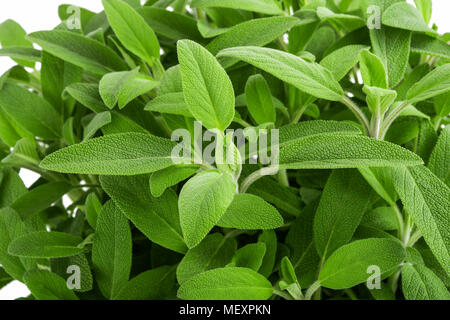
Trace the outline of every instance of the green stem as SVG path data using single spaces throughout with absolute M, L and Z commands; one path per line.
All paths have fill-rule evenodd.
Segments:
M 366 134 L 367 135 L 369 135 L 369 122 L 367 118 L 363 112 L 361 110 L 350 98 L 345 95 L 344 94 L 342 101 L 354 114 L 363 127 Z
M 287 171 L 286 169 L 280 169 L 278 173 L 278 178 L 280 185 L 287 187 L 289 187 L 289 181 Z
M 303 105 L 296 111 L 292 117 L 291 125 L 299 122 L 301 118 L 308 106 L 309 105 Z
M 387 132 L 392 124 L 398 117 L 405 108 L 409 105 L 408 101 L 405 101 L 400 105 L 387 116 L 382 125 L 381 132 L 381 139 L 385 139 L 384 138 Z
M 283 298 L 286 300 L 295 300 L 287 294 L 283 292 L 276 289 L 274 289 L 273 292 L 273 294 Z
M 317 280 L 309 287 L 305 294 L 305 300 L 311 300 L 311 299 L 313 295 L 321 286 L 319 281 Z
M 240 192 L 241 193 L 245 193 L 248 189 L 254 182 L 267 175 L 272 175 L 277 173 L 279 168 L 275 167 L 265 167 L 256 171 L 251 174 L 245 179 L 241 185 Z

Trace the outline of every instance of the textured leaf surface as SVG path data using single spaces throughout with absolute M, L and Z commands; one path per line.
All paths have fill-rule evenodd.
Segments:
M 394 182 L 395 188 L 399 195 L 405 208 L 422 234 L 425 240 L 445 270 L 450 273 L 450 229 L 448 226 L 450 219 L 450 191 L 449 187 L 436 177 L 430 170 L 423 166 L 418 166 L 414 167 L 393 169 Z
M 180 194 L 178 203 L 180 214 L 181 227 L 183 231 L 184 238 L 189 248 L 192 248 L 199 244 L 201 241 L 221 218 L 232 201 L 236 190 L 236 186 L 231 175 L 215 171 L 207 171 L 199 174 L 190 179 L 184 186 Z
M 429 169 L 439 178 L 443 181 L 450 187 L 450 126 L 446 126 L 442 131 L 436 144 L 430 157 L 428 165 Z
M 191 3 L 193 8 L 218 7 L 222 7 L 229 8 L 246 10 L 251 11 L 268 14 L 280 14 L 284 12 L 279 7 L 274 0 L 249 0 L 245 1 L 235 0 L 195 0 Z
M 112 175 L 134 175 L 148 173 L 160 170 L 170 166 L 174 165 L 171 155 L 173 147 L 177 144 L 169 140 L 147 134 L 135 133 L 123 133 L 119 134 L 113 134 L 94 139 L 62 149 L 46 157 L 41 163 L 41 167 L 48 170 L 69 173 L 78 173 Z
M 113 50 L 96 41 L 73 32 L 65 31 L 54 30 L 50 31 L 42 31 L 31 33 L 28 38 L 40 46 L 46 51 L 57 57 L 94 73 L 102 75 L 109 72 L 116 71 L 120 71 L 126 69 L 126 65 Z
M 153 31 L 145 21 L 143 17 L 138 14 L 130 5 L 120 0 L 104 0 L 102 1 L 109 23 L 119 39 L 126 48 L 151 65 L 152 65 L 154 59 L 158 59 L 160 55 L 160 50 L 159 43 Z
M 78 300 L 78 298 L 73 291 L 67 288 L 67 285 L 65 280 L 56 274 L 45 270 L 34 270 L 26 273 L 24 277 L 24 281 L 27 286 L 35 298 L 39 300 Z
M 450 64 L 445 64 L 439 67 L 438 67 L 428 74 L 418 82 L 413 85 L 407 94 L 407 98 L 410 103 L 418 102 L 427 99 L 444 93 L 450 91 L 450 80 L 448 76 L 450 72 Z
M 399 241 L 387 239 L 366 239 L 353 242 L 338 249 L 328 259 L 322 269 L 319 276 L 319 280 L 322 286 L 333 289 L 342 289 L 354 286 L 367 280 L 368 278 L 367 267 L 375 265 L 380 268 L 382 279 L 394 271 L 402 262 L 405 256 L 405 251 L 402 245 Z
M 132 255 L 132 241 L 130 227 L 127 219 L 119 208 L 115 205 L 113 201 L 109 201 L 103 207 L 99 215 L 92 250 L 92 260 L 95 272 L 97 282 L 101 291 L 105 297 L 110 298 L 114 297 L 119 291 L 123 285 L 127 283 L 130 275 Z
M 43 232 L 35 232 L 27 234 L 17 238 L 11 242 L 8 248 L 8 252 L 13 255 L 21 257 L 40 258 L 54 258 L 74 256 L 81 253 L 83 249 L 77 246 L 83 241 L 80 237 L 61 232 Z
M 183 284 L 178 291 L 178 298 L 190 300 L 266 300 L 272 295 L 273 291 L 272 287 L 269 281 L 261 275 L 250 269 L 244 268 L 229 267 L 227 268 L 221 268 L 208 271 L 195 276 Z
M 60 116 L 50 104 L 41 97 L 28 91 L 24 88 L 11 84 L 5 84 L 0 92 L 0 107 L 21 127 L 34 135 L 47 139 L 58 139 L 61 135 L 61 128 L 62 124 L 60 120 Z
M 251 194 L 238 194 L 234 196 L 233 200 L 223 215 L 217 223 L 220 227 L 254 230 L 261 229 L 265 230 L 270 229 L 274 229 L 281 226 L 284 222 L 282 217 L 274 207 L 259 197 Z
M 370 201 L 371 189 L 357 170 L 335 170 L 329 178 L 321 197 L 319 205 L 315 215 L 314 224 L 314 241 L 319 254 L 324 260 L 338 248 L 350 241 L 363 216 L 369 205 Z
M 442 281 L 429 269 L 425 266 L 420 264 L 406 264 L 402 269 L 402 289 L 406 299 L 409 300 L 450 300 L 450 294 Z
M 149 190 L 149 175 L 141 175 L 137 176 L 126 177 L 112 176 L 102 176 L 100 179 L 101 184 L 106 193 L 111 197 L 126 216 L 140 231 L 152 241 L 162 246 L 181 253 L 185 253 L 186 249 L 181 233 L 178 211 L 176 194 L 172 191 L 168 191 L 158 198 L 153 197 Z M 136 199 L 136 194 L 141 195 Z
M 212 54 L 198 44 L 189 40 L 183 40 L 178 42 L 177 49 L 181 70 L 183 82 L 183 91 L 186 102 L 190 111 L 195 118 L 203 123 L 206 128 L 211 129 L 217 128 L 222 131 L 228 127 L 234 117 L 234 108 L 235 100 L 233 86 L 228 76 Z
M 360 136 L 336 136 L 328 134 L 323 134 L 307 137 L 287 146 L 280 151 L 280 167 L 284 168 L 295 169 L 332 168 L 387 167 L 391 166 L 412 165 L 418 165 L 423 162 L 418 156 L 397 145 Z
M 342 89 L 330 71 L 317 64 L 305 61 L 301 58 L 282 51 L 267 48 L 251 47 L 236 47 L 223 50 L 218 54 L 219 57 L 224 56 L 237 58 L 267 72 L 307 93 L 320 98 L 337 101 L 341 100 L 343 94 Z
M 194 276 L 208 270 L 224 267 L 230 262 L 236 250 L 237 246 L 236 239 L 225 237 L 218 233 L 214 233 L 204 238 L 198 246 L 189 250 L 183 258 L 178 266 L 176 271 L 178 282 L 182 284 Z

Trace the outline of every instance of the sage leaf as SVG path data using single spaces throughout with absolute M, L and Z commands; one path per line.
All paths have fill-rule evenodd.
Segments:
M 340 248 L 333 253 L 326 261 L 319 275 L 319 281 L 322 286 L 333 289 L 345 289 L 366 281 L 368 277 L 367 270 L 369 266 L 375 265 L 380 268 L 381 275 L 381 279 L 385 278 L 395 271 L 402 262 L 405 256 L 405 250 L 399 241 L 387 239 L 372 239 L 355 241 Z
M 195 300 L 222 300 L 226 299 L 237 300 L 266 300 L 272 295 L 273 291 L 272 287 L 269 281 L 261 275 L 250 269 L 246 268 L 230 267 L 215 269 L 199 274 L 182 284 L 178 292 L 178 297 L 182 299 Z
M 185 100 L 192 115 L 208 129 L 212 129 L 216 128 L 222 131 L 229 126 L 234 117 L 234 106 L 235 100 L 233 87 L 231 82 L 225 71 L 211 54 L 207 50 L 196 43 L 188 40 L 180 40 L 177 46 L 178 57 L 180 64 L 183 81 L 183 91 Z
M 236 186 L 231 175 L 215 171 L 205 171 L 191 178 L 183 187 L 180 193 L 178 204 L 180 212 L 180 220 L 184 238 L 188 247 L 192 248 L 198 245 L 201 241 L 220 219 L 224 214 L 231 203 L 236 192 Z
M 97 222 L 96 231 L 92 249 L 92 260 L 97 282 L 101 291 L 105 297 L 110 298 L 114 297 L 125 283 L 127 283 L 130 275 L 132 255 L 132 243 L 130 226 L 127 219 L 118 207 L 112 201 L 108 201 L 103 207 L 99 214 Z

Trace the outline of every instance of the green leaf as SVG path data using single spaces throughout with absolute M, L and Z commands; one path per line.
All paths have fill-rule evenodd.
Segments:
M 91 120 L 84 128 L 83 141 L 86 141 L 93 137 L 98 130 L 110 123 L 111 123 L 111 113 L 107 111 L 96 114 Z
M 183 187 L 180 193 L 178 204 L 180 212 L 180 221 L 185 241 L 189 248 L 197 246 L 224 214 L 231 203 L 236 192 L 236 185 L 231 175 L 217 171 L 205 171 L 191 178 Z
M 418 11 L 421 12 L 425 22 L 428 25 L 430 21 L 432 14 L 432 0 L 414 0 L 415 3 Z
M 101 75 L 109 72 L 125 70 L 127 66 L 114 51 L 99 42 L 83 36 L 74 32 L 55 30 L 50 31 L 41 31 L 32 33 L 28 35 L 29 39 L 40 46 L 46 51 L 57 57 L 80 67 L 90 72 Z
M 183 240 L 178 212 L 176 193 L 168 189 L 161 197 L 156 198 L 151 195 L 149 187 L 149 175 L 143 175 L 141 176 L 122 177 L 116 176 L 102 176 L 100 180 L 102 187 L 105 191 L 114 201 L 132 223 L 146 236 L 152 241 L 166 248 L 182 253 L 186 253 L 186 246 Z M 138 193 L 139 197 L 135 198 Z
M 443 181 L 450 187 L 450 159 L 449 155 L 450 143 L 450 126 L 446 126 L 442 131 L 430 157 L 428 165 L 429 169 L 439 178 Z
M 393 90 L 379 88 L 377 87 L 373 87 L 366 85 L 363 87 L 363 91 L 366 95 L 367 104 L 369 108 L 373 115 L 384 115 L 385 113 L 394 102 L 397 97 L 397 92 Z
M 380 29 L 370 29 L 370 35 L 373 51 L 378 58 L 382 61 L 388 74 L 388 87 L 392 88 L 398 84 L 403 78 L 408 65 L 409 60 L 411 37 L 411 32 L 409 31 L 388 27 L 384 27 Z
M 33 270 L 26 273 L 23 280 L 35 298 L 39 300 L 78 300 L 78 298 L 73 291 L 68 288 L 65 280 L 56 274 L 45 270 Z
M 153 173 L 150 177 L 150 188 L 151 192 L 154 197 L 159 197 L 164 193 L 166 189 L 171 187 L 188 178 L 195 174 L 198 170 L 198 167 L 180 166 L 173 166 Z
M 86 254 L 83 253 L 78 255 L 70 257 L 64 258 L 51 259 L 50 266 L 52 271 L 60 276 L 72 285 L 77 284 L 72 277 L 76 274 L 77 270 L 76 269 L 74 273 L 73 265 L 79 267 L 79 273 L 78 273 L 80 277 L 79 282 L 80 288 L 75 287 L 73 290 L 80 292 L 90 292 L 93 288 L 93 277 L 88 259 L 86 258 Z
M 98 217 L 97 225 L 92 250 L 92 259 L 97 282 L 103 295 L 108 298 L 113 298 L 128 281 L 131 269 L 132 253 L 132 242 L 130 226 L 127 219 L 118 207 L 112 201 L 108 201 L 103 207 Z
M 335 135 L 356 135 L 361 134 L 361 131 L 355 126 L 349 123 L 339 121 L 325 120 L 313 120 L 311 121 L 304 121 L 294 124 L 283 126 L 279 129 L 279 144 L 280 148 L 295 143 L 295 142 L 308 136 L 311 136 L 319 134 L 332 133 Z
M 445 270 L 450 273 L 450 231 L 448 224 L 450 217 L 450 213 L 448 209 L 450 206 L 450 190 L 448 186 L 434 175 L 430 170 L 423 166 L 405 168 L 396 168 L 393 172 L 394 182 L 395 188 L 399 195 L 406 210 L 417 226 L 430 248 Z
M 282 217 L 274 207 L 259 197 L 251 194 L 236 194 L 223 215 L 217 223 L 220 227 L 253 230 L 263 229 L 264 230 L 277 228 L 283 225 L 284 222 Z
M 44 52 L 42 56 L 41 79 L 42 90 L 44 98 L 51 103 L 56 110 L 63 110 L 65 97 L 62 96 L 62 93 L 66 87 L 73 83 L 78 82 L 82 80 L 83 70 L 80 68 L 70 63 L 64 61 L 46 52 Z
M 334 51 L 325 57 L 321 60 L 320 65 L 326 68 L 331 71 L 335 79 L 339 81 L 357 64 L 361 52 L 366 52 L 365 48 L 368 48 L 363 45 L 349 45 Z
M 225 32 L 209 43 L 206 48 L 214 55 L 220 51 L 227 48 L 242 46 L 263 46 L 271 42 L 281 36 L 287 31 L 299 23 L 299 18 L 282 16 L 280 17 L 272 17 L 249 20 L 236 25 Z M 237 60 L 230 58 L 222 58 L 219 60 L 225 68 L 227 68 L 234 64 Z
M 8 165 L 17 166 L 24 166 L 32 164 L 34 165 L 38 165 L 40 161 L 40 158 L 37 152 L 37 147 L 36 143 L 32 140 L 27 138 L 23 138 L 17 142 L 10 154 L 7 157 L 3 158 L 1 162 Z
M 320 6 L 316 9 L 317 15 L 322 21 L 327 21 L 336 24 L 342 28 L 351 31 L 361 28 L 365 25 L 365 21 L 361 17 L 354 15 L 340 13 L 336 13 L 325 7 Z
M 34 135 L 46 139 L 53 140 L 60 137 L 62 125 L 59 114 L 55 110 L 46 100 L 22 87 L 12 84 L 5 84 L 0 92 L 0 107 L 22 128 L 28 131 Z
M 3 179 L 0 179 L 0 208 L 7 207 L 9 206 L 19 198 L 28 192 L 28 191 L 21 179 L 18 173 L 11 168 L 0 168 L 0 175 Z
M 266 300 L 272 295 L 273 291 L 271 284 L 266 278 L 251 269 L 234 267 L 226 267 L 212 270 L 199 274 L 182 284 L 178 292 L 178 297 L 187 300 Z
M 366 86 L 379 87 L 384 89 L 388 88 L 388 79 L 386 71 L 382 61 L 378 57 L 367 50 L 363 50 L 360 54 L 360 65 L 363 82 Z
M 152 65 L 154 61 L 160 57 L 160 48 L 158 40 L 152 29 L 150 27 L 145 21 L 143 17 L 136 12 L 130 5 L 120 0 L 102 0 L 103 5 L 110 24 L 115 33 L 121 42 L 126 48 L 149 64 Z
M 316 97 L 336 101 L 342 100 L 343 91 L 339 84 L 329 70 L 315 63 L 307 62 L 301 58 L 285 52 L 268 48 L 250 47 L 236 47 L 223 50 L 218 54 L 218 57 L 231 57 L 239 59 L 267 72 L 305 92 Z
M 199 8 L 218 7 L 238 9 L 250 11 L 272 15 L 282 14 L 283 12 L 274 0 L 249 0 L 245 1 L 235 0 L 193 0 L 191 6 L 193 8 Z
M 303 287 L 309 287 L 316 279 L 320 260 L 315 247 L 313 233 L 314 217 L 318 205 L 318 201 L 314 201 L 307 205 L 298 216 L 292 225 L 286 237 L 285 243 L 289 248 L 291 250 L 289 256 L 295 270 L 299 283 Z
M 276 118 L 276 111 L 274 106 L 270 89 L 266 81 L 262 75 L 258 74 L 250 77 L 249 78 L 246 84 L 245 90 L 247 106 L 251 115 L 255 120 L 257 124 L 262 124 L 271 122 L 275 124 Z
M 224 267 L 230 262 L 236 250 L 237 246 L 236 240 L 233 238 L 225 237 L 218 233 L 214 233 L 205 237 L 199 245 L 189 250 L 178 265 L 176 273 L 179 284 L 182 284 L 194 276 L 209 270 Z
M 41 60 L 41 52 L 35 49 L 26 47 L 19 47 L 12 46 L 8 47 L 2 48 L 0 50 L 0 56 L 6 56 L 19 61 L 24 61 L 23 65 L 24 64 L 27 65 L 34 64 L 34 62 L 40 62 Z
M 112 110 L 117 103 L 120 109 L 124 108 L 131 101 L 155 88 L 159 83 L 151 78 L 138 73 L 138 69 L 133 70 L 106 74 L 101 80 L 99 86 L 99 91 L 102 98 L 107 107 Z
M 181 14 L 177 12 L 173 12 L 163 9 L 145 6 L 137 9 L 137 11 L 145 20 L 148 25 L 158 34 L 173 40 L 190 39 L 194 41 L 200 42 L 203 40 L 202 36 L 197 28 L 197 21 L 189 16 Z
M 434 108 L 436 112 L 437 115 L 442 118 L 450 114 L 450 92 L 447 92 L 447 93 L 437 96 L 434 99 Z
M 319 275 L 319 283 L 324 287 L 334 289 L 342 289 L 349 288 L 366 281 L 371 274 L 366 272 L 369 267 L 374 265 L 379 267 L 381 274 L 381 279 L 384 279 L 397 269 L 403 261 L 405 255 L 405 251 L 400 241 L 387 239 L 374 239 L 358 240 L 341 247 L 332 254 L 325 263 Z
M 371 167 L 384 167 L 408 165 L 418 165 L 422 163 L 420 157 L 401 147 L 388 142 L 376 140 L 361 136 L 347 136 L 345 135 L 337 136 L 329 134 L 321 134 L 303 138 L 281 149 L 280 154 L 280 167 L 288 169 L 350 168 Z
M 264 243 L 266 247 L 266 251 L 263 259 L 261 267 L 259 269 L 259 273 L 265 276 L 265 277 L 269 277 L 272 273 L 274 268 L 277 250 L 277 237 L 275 231 L 271 230 L 266 230 L 262 232 L 258 238 L 258 242 Z
M 173 148 L 176 144 L 170 140 L 146 134 L 136 133 L 123 133 L 119 134 L 112 134 L 91 140 L 59 150 L 48 156 L 41 163 L 41 167 L 48 170 L 69 173 L 115 175 L 134 175 L 154 172 L 168 167 L 174 165 L 171 154 Z
M 448 76 L 450 69 L 450 64 L 445 64 L 439 67 L 438 67 L 429 73 L 418 82 L 413 85 L 408 92 L 407 95 L 408 102 L 415 103 L 450 91 L 450 80 Z
M 15 211 L 9 208 L 0 209 L 0 263 L 5 271 L 14 278 L 21 280 L 26 270 L 23 264 L 19 258 L 11 255 L 8 252 L 8 248 L 9 244 L 17 238 L 25 234 L 25 226 L 20 217 Z
M 397 28 L 414 31 L 421 32 L 431 32 L 432 30 L 428 28 L 428 27 L 419 11 L 411 5 L 407 3 L 403 2 L 399 2 L 392 5 L 383 12 L 382 21 L 384 25 L 386 25 Z
M 368 208 L 371 198 L 371 188 L 361 176 L 357 170 L 335 170 L 329 178 L 322 194 L 319 205 L 314 218 L 314 241 L 318 252 L 324 261 L 337 249 L 350 241 L 364 214 Z
M 138 275 L 126 283 L 118 293 L 112 298 L 115 300 L 155 300 L 168 299 L 172 298 L 171 292 L 175 285 L 175 271 L 173 267 L 167 266 L 163 266 L 161 267 L 146 271 Z
M 404 295 L 407 300 L 450 300 L 450 294 L 442 281 L 429 269 L 425 266 L 420 264 L 406 264 L 402 269 L 402 290 Z
M 16 21 L 9 19 L 0 24 L 0 43 L 2 47 L 0 50 L 0 52 L 9 52 L 8 48 L 13 47 L 11 51 L 17 50 L 17 48 L 20 52 L 22 48 L 24 52 L 33 52 L 33 55 L 37 54 L 32 47 L 32 44 L 26 38 L 25 40 L 26 32 Z M 22 65 L 30 67 L 34 67 L 34 62 L 27 59 L 23 60 L 19 58 L 16 62 Z
M 373 227 L 383 230 L 389 231 L 398 229 L 398 224 L 395 211 L 392 207 L 378 207 L 370 211 L 365 214 L 362 219 L 361 224 L 362 225 Z
M 82 83 L 75 83 L 70 85 L 65 89 L 73 98 L 79 102 L 84 106 L 92 111 L 97 113 L 108 110 L 108 109 L 104 104 L 100 96 L 98 87 L 96 84 Z
M 179 115 L 187 117 L 193 117 L 184 99 L 184 95 L 181 91 L 176 93 L 171 93 L 160 95 L 153 99 L 146 105 L 145 110 L 159 112 L 165 114 L 165 113 L 170 114 Z
M 450 45 L 438 38 L 433 37 L 423 34 L 418 33 L 413 35 L 411 45 L 411 51 L 417 53 L 427 54 L 443 58 L 450 59 Z
M 85 210 L 86 218 L 90 226 L 95 230 L 97 224 L 98 216 L 102 207 L 102 205 L 100 201 L 95 193 L 89 193 L 89 194 L 86 199 L 85 206 Z
M 31 190 L 19 198 L 11 204 L 11 208 L 18 212 L 22 219 L 24 219 L 42 211 L 49 207 L 52 204 L 63 197 L 63 195 L 67 193 L 72 189 L 72 185 L 68 183 L 64 182 L 51 182 L 46 184 L 41 185 Z
M 78 247 L 82 240 L 80 237 L 61 232 L 50 232 L 40 231 L 30 233 L 17 238 L 11 242 L 8 248 L 9 254 L 21 257 L 38 258 L 54 258 L 67 257 L 77 255 L 83 252 L 83 248 Z
M 180 40 L 177 45 L 177 51 L 180 64 L 183 82 L 183 91 L 185 100 L 192 115 L 208 129 L 212 129 L 216 128 L 222 131 L 228 127 L 234 118 L 234 106 L 235 100 L 233 86 L 227 74 L 214 57 L 204 48 L 198 44 L 189 40 Z
M 259 243 L 248 244 L 236 251 L 229 266 L 235 267 L 239 267 L 248 268 L 253 270 L 258 271 L 262 264 L 264 256 L 266 251 L 266 247 L 264 243 L 258 242 Z
M 359 171 L 366 180 L 371 186 L 378 194 L 382 198 L 391 205 L 395 205 L 397 199 L 397 195 L 393 184 L 391 172 L 389 168 L 375 168 L 358 168 Z

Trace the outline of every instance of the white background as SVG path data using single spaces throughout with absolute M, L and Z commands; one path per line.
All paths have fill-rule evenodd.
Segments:
M 97 12 L 102 10 L 101 0 L 18 0 L 6 1 L 4 0 L 0 2 L 0 23 L 8 19 L 12 19 L 19 23 L 28 33 L 40 30 L 50 30 L 60 23 L 57 10 L 60 4 L 72 4 Z M 450 0 L 433 0 L 433 15 L 430 23 L 436 23 L 439 27 L 439 32 L 442 33 L 450 32 Z M 29 294 L 28 289 L 18 281 L 14 281 L 7 286 L 0 290 L 0 300 L 14 299 L 18 297 L 23 297 Z M 6 57 L 0 57 L 0 75 L 14 65 L 13 61 Z M 31 185 L 38 176 L 28 171 L 22 171 L 21 175 L 27 186 Z M 414 0 L 408 0 L 412 4 Z

